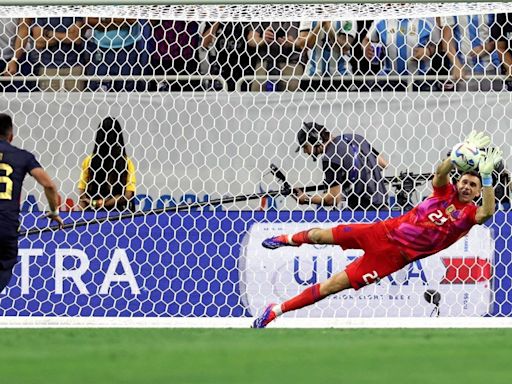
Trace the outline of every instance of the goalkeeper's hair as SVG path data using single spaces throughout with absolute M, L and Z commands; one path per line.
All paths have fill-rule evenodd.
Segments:
M 12 132 L 13 128 L 13 124 L 12 119 L 10 115 L 4 113 L 0 113 L 0 137 L 4 137 L 5 138 Z

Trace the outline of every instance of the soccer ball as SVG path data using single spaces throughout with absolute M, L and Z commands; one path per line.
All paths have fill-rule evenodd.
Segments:
M 478 166 L 480 160 L 481 154 L 479 149 L 471 146 L 465 143 L 459 143 L 453 147 L 450 156 L 451 161 L 460 171 L 465 172 L 475 170 Z

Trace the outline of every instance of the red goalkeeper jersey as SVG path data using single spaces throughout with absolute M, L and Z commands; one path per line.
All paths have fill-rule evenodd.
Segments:
M 456 185 L 448 184 L 442 187 L 434 187 L 433 194 L 403 216 L 384 221 L 384 224 L 388 232 L 388 236 L 391 240 L 400 244 L 408 259 L 412 261 L 438 252 L 448 247 L 467 233 L 476 222 L 476 214 L 477 206 L 474 202 L 464 203 L 459 201 Z

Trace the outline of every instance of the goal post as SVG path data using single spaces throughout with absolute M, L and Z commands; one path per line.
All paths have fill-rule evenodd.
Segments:
M 14 117 L 14 145 L 31 151 L 58 184 L 65 230 L 47 229 L 45 196 L 32 179 L 27 177 L 21 202 L 19 256 L 12 281 L 0 297 L 0 326 L 93 327 L 246 327 L 269 302 L 280 302 L 342 270 L 363 251 L 332 246 L 308 246 L 270 251 L 260 246 L 265 237 L 317 227 L 328 228 L 344 222 L 367 223 L 403 214 L 431 193 L 431 172 L 452 147 L 473 130 L 484 131 L 504 152 L 504 163 L 495 174 L 497 214 L 484 225 L 476 226 L 455 244 L 433 256 L 416 261 L 388 277 L 358 291 L 348 290 L 278 319 L 277 327 L 511 327 L 512 221 L 509 184 L 510 150 L 507 145 L 512 114 L 508 36 L 496 15 L 512 10 L 510 3 L 411 2 L 383 1 L 361 4 L 356 1 L 270 1 L 264 5 L 249 1 L 83 1 L 79 7 L 67 1 L 0 1 L 0 34 L 26 33 L 19 56 L 14 48 L 4 47 L 6 69 L 14 56 L 17 68 L 0 79 L 0 109 Z M 297 135 L 303 124 L 318 123 L 336 136 L 359 134 L 390 164 L 379 169 L 383 203 L 376 208 L 362 199 L 371 187 L 354 161 L 345 171 L 341 200 L 334 207 L 299 204 L 291 193 L 293 188 L 304 188 L 310 193 L 324 194 L 324 165 L 297 151 Z M 450 57 L 447 37 L 462 39 L 463 31 L 476 35 L 468 49 L 460 39 Z M 306 36 L 325 20 L 330 25 L 308 43 Z M 330 47 L 325 69 L 313 58 L 326 53 L 324 43 Z M 455 56 L 464 61 L 463 74 L 453 72 Z M 374 57 L 368 57 L 367 44 L 371 44 Z M 433 302 L 433 294 L 441 295 L 438 305 Z M 356 187 L 347 180 L 364 180 Z

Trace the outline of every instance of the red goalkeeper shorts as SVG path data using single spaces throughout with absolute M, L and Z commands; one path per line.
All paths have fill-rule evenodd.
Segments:
M 386 229 L 382 223 L 374 223 L 372 224 L 343 224 L 336 227 L 332 230 L 335 243 L 345 249 L 360 249 L 364 250 L 364 254 L 348 265 L 345 270 L 352 286 L 356 290 L 369 284 L 376 282 L 394 272 L 402 268 L 409 263 L 405 256 L 398 246 L 388 239 Z

